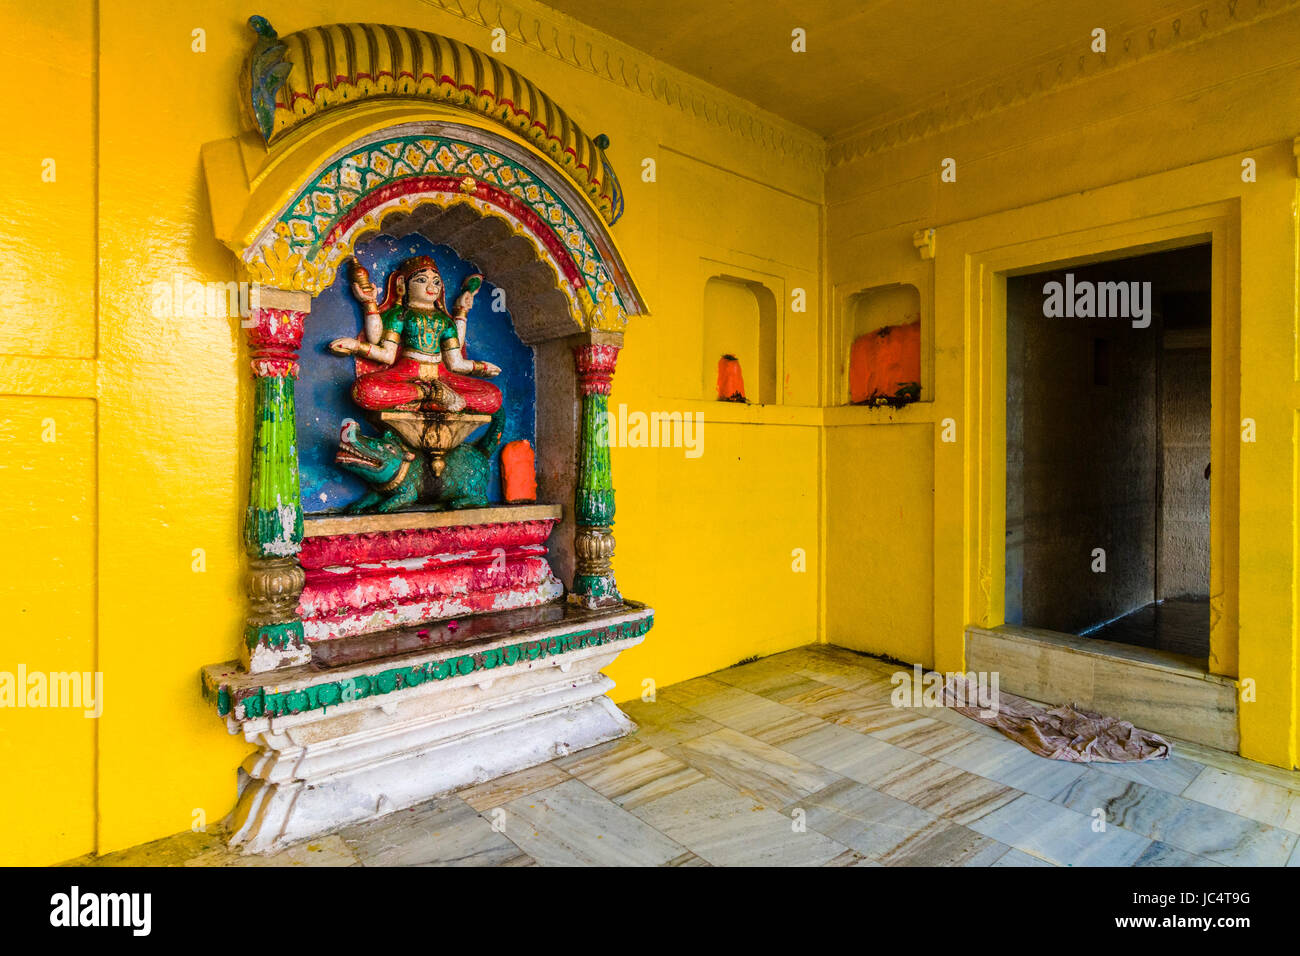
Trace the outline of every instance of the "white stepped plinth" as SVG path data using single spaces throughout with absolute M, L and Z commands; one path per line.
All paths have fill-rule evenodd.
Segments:
M 605 694 L 614 684 L 600 672 L 625 649 L 640 643 L 653 620 L 650 608 L 632 605 L 485 641 L 326 669 L 310 665 L 281 672 L 248 675 L 231 664 L 205 668 L 204 685 L 225 712 L 229 729 L 260 747 L 241 767 L 239 799 L 232 820 L 232 844 L 259 853 L 396 810 L 625 735 L 636 728 Z

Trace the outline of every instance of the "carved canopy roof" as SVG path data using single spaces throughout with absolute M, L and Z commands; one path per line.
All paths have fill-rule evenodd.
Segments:
M 620 185 L 598 142 L 590 137 L 549 97 L 527 79 L 493 57 L 457 40 L 410 28 L 377 24 L 353 23 L 311 27 L 279 38 L 265 18 L 254 16 L 248 22 L 259 35 L 243 71 L 244 107 L 269 148 L 314 118 L 363 100 L 378 98 L 424 99 L 476 113 L 531 141 L 561 168 L 580 191 L 588 195 L 602 217 L 611 225 L 622 213 L 623 200 Z

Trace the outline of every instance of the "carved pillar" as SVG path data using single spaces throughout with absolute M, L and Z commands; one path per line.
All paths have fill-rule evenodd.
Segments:
M 297 559 L 303 537 L 303 516 L 300 499 L 294 386 L 305 317 L 311 307 L 308 294 L 260 288 L 246 325 L 255 385 L 254 421 L 249 500 L 244 532 L 245 545 L 249 556 L 249 609 L 240 659 L 249 671 L 263 671 L 307 662 L 311 657 L 296 606 L 306 579 Z
M 578 386 L 581 397 L 581 422 L 575 502 L 575 572 L 569 601 L 589 610 L 623 603 L 610 564 L 616 543 L 611 532 L 615 511 L 615 500 L 612 482 L 608 436 L 608 398 L 622 338 L 620 334 L 592 333 L 590 340 L 574 347 Z

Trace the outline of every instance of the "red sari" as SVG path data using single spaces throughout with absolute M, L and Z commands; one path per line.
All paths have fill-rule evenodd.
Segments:
M 445 394 L 439 385 L 449 388 L 466 401 L 463 411 L 490 415 L 502 407 L 501 391 L 488 381 L 451 372 L 440 362 L 424 362 L 408 357 L 400 357 L 390 366 L 357 358 L 357 377 L 352 392 L 354 400 L 362 407 L 374 411 L 403 410 L 449 410 Z

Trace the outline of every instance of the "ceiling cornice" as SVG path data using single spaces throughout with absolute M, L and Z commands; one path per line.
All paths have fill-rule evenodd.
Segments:
M 826 146 L 823 137 L 651 57 L 571 18 L 538 4 L 505 2 L 498 0 L 421 0 L 426 4 L 454 17 L 490 30 L 500 26 L 506 33 L 509 42 L 521 44 L 597 78 L 610 82 L 677 110 L 688 117 L 742 139 L 768 154 L 798 165 L 820 170 L 825 168 Z
M 1106 54 L 1090 53 L 1085 36 L 1080 42 L 1038 58 L 994 80 L 974 83 L 895 120 L 865 125 L 830 138 L 827 149 L 827 166 L 836 166 L 962 126 L 1026 102 L 1171 51 L 1195 44 L 1295 9 L 1300 0 L 1210 0 L 1154 21 L 1108 29 Z

